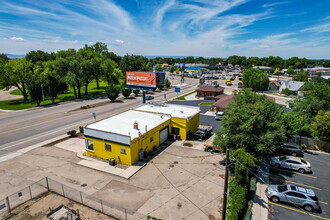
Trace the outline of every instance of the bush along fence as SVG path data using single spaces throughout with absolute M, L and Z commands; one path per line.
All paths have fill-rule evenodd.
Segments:
M 323 141 L 314 139 L 313 138 L 302 136 L 296 135 L 289 141 L 296 143 L 300 145 L 306 145 L 308 149 L 308 147 L 310 147 L 317 146 L 319 150 L 321 150 L 330 153 L 330 143 L 328 142 Z
M 128 209 L 97 198 L 75 189 L 58 182 L 47 177 L 44 178 L 17 192 L 3 199 L 0 199 L 0 219 L 5 219 L 10 216 L 14 209 L 20 205 L 28 201 L 41 196 L 48 192 L 56 193 L 57 194 L 97 211 L 114 218 L 122 220 L 145 219 L 148 217 L 133 210 Z

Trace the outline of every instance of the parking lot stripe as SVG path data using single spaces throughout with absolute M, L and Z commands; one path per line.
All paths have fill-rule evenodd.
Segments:
M 270 202 L 269 202 L 270 204 L 281 207 L 292 210 L 298 212 L 302 213 L 303 214 L 304 214 L 317 218 L 325 220 L 330 220 L 329 218 L 327 218 L 323 217 L 308 213 L 307 212 L 296 209 L 282 205 L 276 203 Z
M 323 190 L 320 188 L 316 187 L 303 184 L 292 181 L 286 180 L 281 178 L 273 177 L 269 177 L 271 178 L 281 180 L 285 182 L 290 183 L 297 185 L 305 186 L 306 187 L 315 189 L 319 190 Z
M 300 175 L 312 178 L 318 178 L 316 177 L 311 175 L 305 174 L 300 173 L 292 171 L 282 169 L 278 169 L 274 167 L 271 167 L 271 169 L 275 169 L 276 170 L 288 172 Z
M 328 205 L 328 203 L 326 202 L 320 201 L 318 202 L 324 204 Z

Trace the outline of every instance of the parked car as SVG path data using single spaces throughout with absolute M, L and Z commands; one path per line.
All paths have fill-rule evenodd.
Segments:
M 216 112 L 215 116 L 215 120 L 221 120 L 223 117 L 224 116 L 224 112 L 217 111 L 219 112 Z
M 301 173 L 312 172 L 311 164 L 308 162 L 302 159 L 296 157 L 288 156 L 278 156 L 274 157 L 271 157 L 271 159 L 270 164 L 275 167 L 278 168 L 285 168 L 289 169 L 296 170 Z
M 297 156 L 304 156 L 304 154 L 301 147 L 297 144 L 293 143 L 285 143 L 281 145 L 277 147 L 276 148 L 276 152 L 279 153 L 288 155 Z
M 213 76 L 213 79 L 219 79 L 219 77 L 217 76 Z
M 208 138 L 211 134 L 212 136 L 213 128 L 212 126 L 200 125 L 195 133 L 194 132 L 193 139 L 196 140 L 200 140 L 200 139 L 202 140 Z
M 320 209 L 319 202 L 317 197 L 312 189 L 310 189 L 302 187 L 289 184 L 285 184 L 287 185 L 269 185 L 266 190 L 266 195 L 271 201 L 276 203 L 281 202 L 286 202 L 300 206 L 301 206 L 307 211 L 311 211 Z
M 146 99 L 147 100 L 151 100 L 155 98 L 152 96 L 146 96 L 145 100 Z

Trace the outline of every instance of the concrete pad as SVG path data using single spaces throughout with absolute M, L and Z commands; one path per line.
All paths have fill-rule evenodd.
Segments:
M 268 199 L 265 193 L 266 188 L 268 187 L 269 181 L 269 164 L 266 162 L 262 162 L 260 166 L 258 171 L 257 184 L 257 188 L 256 193 L 253 200 L 252 213 L 252 220 L 261 220 L 268 219 Z
M 79 138 L 71 138 L 67 140 L 60 143 L 54 145 L 54 146 L 62 149 L 67 150 L 78 153 L 85 152 L 85 139 Z

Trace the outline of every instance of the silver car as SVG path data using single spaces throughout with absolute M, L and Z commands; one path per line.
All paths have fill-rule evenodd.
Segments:
M 278 168 L 284 168 L 289 169 L 296 170 L 301 173 L 310 172 L 312 172 L 312 169 L 310 163 L 302 159 L 296 157 L 288 156 L 277 156 L 275 157 L 271 157 L 271 159 L 270 164 L 275 167 Z
M 312 189 L 309 189 L 302 187 L 289 184 L 285 184 L 287 185 L 269 185 L 266 190 L 266 195 L 271 201 L 276 203 L 279 202 L 287 202 L 296 205 L 301 206 L 307 211 L 311 211 L 320 209 L 319 202 L 317 197 Z

